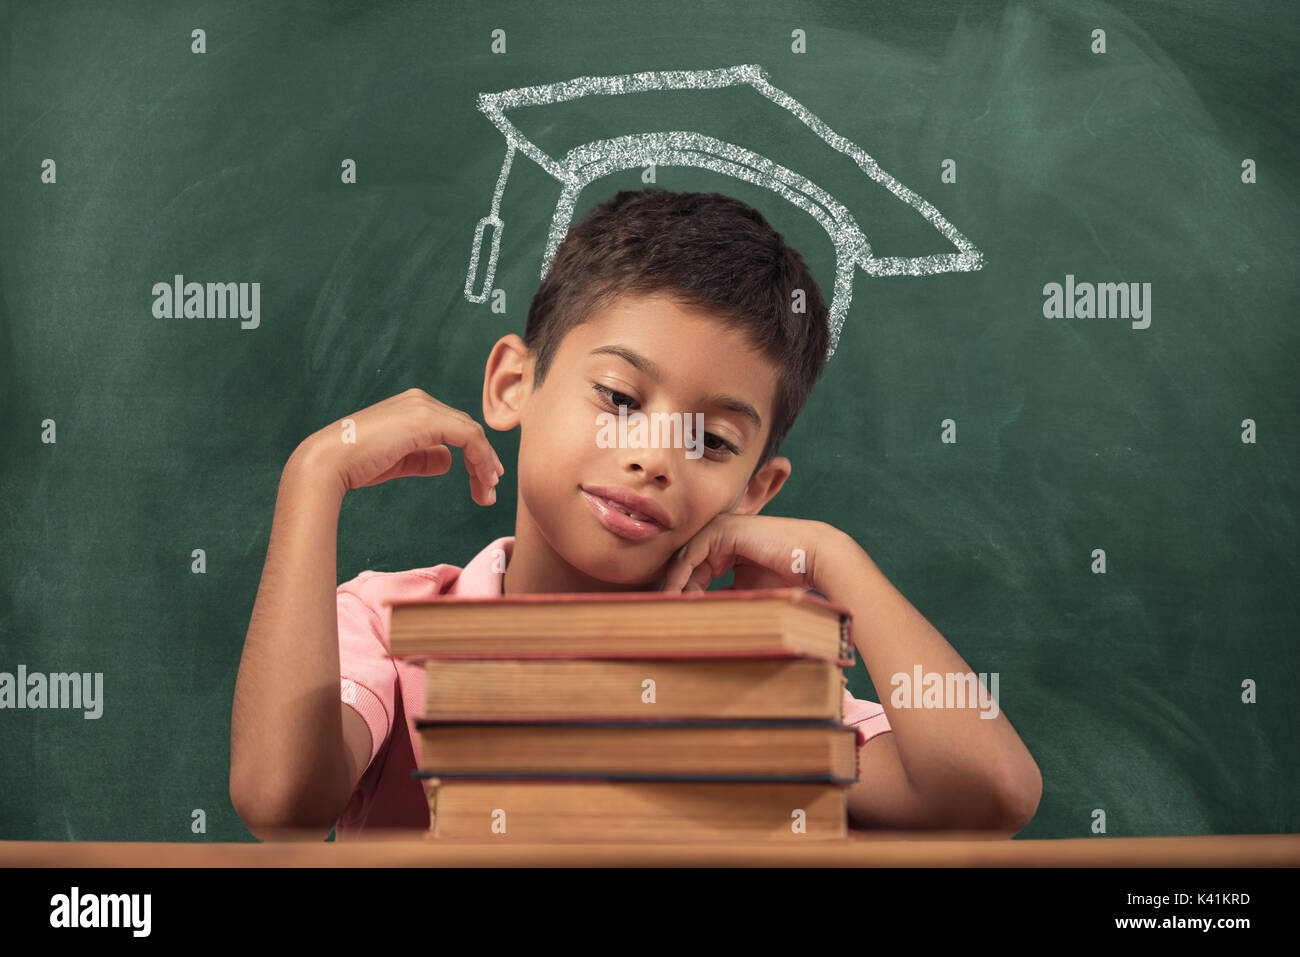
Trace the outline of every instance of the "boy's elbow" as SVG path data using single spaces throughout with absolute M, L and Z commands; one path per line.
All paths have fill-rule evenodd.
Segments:
M 317 843 L 325 841 L 334 827 L 334 823 L 323 825 L 279 814 L 261 814 L 251 811 L 242 811 L 236 809 L 247 830 L 261 842 L 306 842 Z
M 247 790 L 237 787 L 232 776 L 230 791 L 230 796 L 233 807 L 249 832 L 262 841 L 298 841 L 321 842 L 326 840 L 335 824 L 336 815 L 326 823 L 323 818 L 329 815 L 305 814 L 293 800 L 276 799 L 272 800 L 260 795 L 251 795 Z
M 1042 777 L 1037 765 L 1031 759 L 1026 769 L 1003 781 L 996 789 L 997 829 L 1016 833 L 1026 827 L 1036 814 L 1042 796 Z

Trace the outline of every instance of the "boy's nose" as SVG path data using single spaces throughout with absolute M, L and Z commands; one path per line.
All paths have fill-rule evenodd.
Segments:
M 635 458 L 630 464 L 633 469 L 651 476 L 656 482 L 662 485 L 670 482 L 670 470 L 667 457 L 674 450 L 666 449 L 643 449 L 634 451 Z

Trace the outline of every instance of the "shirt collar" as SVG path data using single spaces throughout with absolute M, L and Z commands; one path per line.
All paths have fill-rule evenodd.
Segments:
M 446 594 L 466 596 L 498 596 L 502 594 L 504 570 L 511 558 L 515 536 L 504 536 L 493 541 L 468 562 Z

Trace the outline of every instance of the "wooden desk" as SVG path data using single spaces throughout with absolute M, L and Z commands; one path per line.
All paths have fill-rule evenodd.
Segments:
M 396 832 L 386 837 L 340 842 L 205 843 L 0 841 L 0 867 L 529 867 L 695 867 L 1287 867 L 1300 866 L 1300 834 L 1017 840 L 977 833 L 857 831 L 840 841 L 665 844 L 531 843 L 511 840 L 431 841 L 418 832 Z

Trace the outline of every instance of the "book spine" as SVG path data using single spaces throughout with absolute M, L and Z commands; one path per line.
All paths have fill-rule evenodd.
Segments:
M 609 783 L 598 777 L 563 782 L 525 782 L 541 788 L 559 787 L 558 793 L 568 797 L 568 812 L 544 821 L 539 811 L 547 808 L 539 804 L 531 815 L 525 810 L 517 828 L 512 824 L 511 835 L 526 840 L 587 841 L 595 837 L 617 841 L 664 841 L 750 839 L 841 840 L 847 837 L 847 788 L 787 790 L 788 797 L 808 808 L 809 833 L 792 831 L 783 815 L 768 821 L 768 815 L 741 817 L 715 813 L 725 789 L 737 798 L 753 790 L 743 783 L 722 783 L 713 788 L 687 791 L 668 781 L 640 793 L 653 799 L 654 809 L 637 809 L 636 804 L 612 799 L 604 788 L 592 792 L 594 800 L 583 800 L 583 787 Z M 430 827 L 424 836 L 430 840 L 480 838 L 488 809 L 498 802 L 493 791 L 481 787 L 456 794 L 441 822 L 434 816 L 433 791 L 430 795 Z M 473 786 L 503 784 L 510 780 L 468 777 L 457 783 Z M 532 797 L 518 791 L 524 805 L 533 803 Z
M 837 777 L 830 771 L 801 775 L 791 773 L 771 774 L 733 774 L 711 773 L 692 774 L 667 772 L 643 774 L 593 771 L 585 769 L 568 773 L 562 771 L 529 773 L 514 770 L 489 772 L 478 769 L 467 771 L 446 771 L 441 763 L 438 768 L 411 771 L 412 779 L 440 782 L 444 778 L 451 780 L 467 780 L 475 783 L 492 782 L 554 782 L 577 783 L 588 782 L 611 783 L 756 784 L 821 784 L 842 787 L 853 785 L 859 777 Z M 436 785 L 431 785 L 430 796 Z
M 850 667 L 854 662 L 854 646 L 851 635 L 851 621 L 848 615 L 840 615 L 840 645 L 839 652 L 841 661 L 847 661 Z
M 478 716 L 467 713 L 434 715 L 418 714 L 408 718 L 419 732 L 456 727 L 501 727 L 518 726 L 518 730 L 549 729 L 560 727 L 585 729 L 600 728 L 625 728 L 645 731 L 682 728 L 711 729 L 749 728 L 758 729 L 810 729 L 841 728 L 843 718 L 843 697 L 841 693 L 838 717 L 770 717 L 764 718 L 742 717 L 738 718 L 690 717 L 653 718 L 587 714 L 576 716 L 542 715 L 535 717 L 523 715 Z
M 399 650 L 388 650 L 386 657 L 416 664 L 443 660 L 456 661 L 539 661 L 566 660 L 625 661 L 629 660 L 666 661 L 686 660 L 699 661 L 715 661 L 762 658 L 788 659 L 818 656 L 783 648 L 772 647 L 757 651 L 751 648 L 729 649 L 717 649 L 703 652 L 692 649 L 669 649 L 612 651 L 604 648 L 590 648 L 561 651 L 544 651 L 513 649 L 506 651 L 453 651 L 405 650 L 399 646 Z

